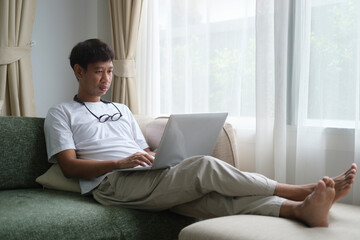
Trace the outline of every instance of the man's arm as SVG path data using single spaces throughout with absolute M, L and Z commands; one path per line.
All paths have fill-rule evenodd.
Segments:
M 144 166 L 151 165 L 153 161 L 153 157 L 149 156 L 149 154 L 139 152 L 132 155 L 124 159 L 99 161 L 91 160 L 80 159 L 76 157 L 75 149 L 69 149 L 60 152 L 56 154 L 56 158 L 61 168 L 64 175 L 69 178 L 82 178 L 84 179 L 98 177 L 104 174 L 112 171 L 118 169 L 135 167 L 139 165 Z

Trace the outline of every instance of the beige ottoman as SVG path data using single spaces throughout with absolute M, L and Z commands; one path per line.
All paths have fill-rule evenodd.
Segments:
M 201 221 L 184 228 L 180 233 L 179 240 L 220 240 L 224 239 L 235 240 L 283 240 L 302 240 L 306 239 L 329 240 L 353 240 L 360 239 L 360 207 L 358 206 L 336 203 L 332 208 L 330 212 L 330 226 L 327 228 L 309 228 L 298 222 L 281 218 L 252 215 L 241 215 L 222 217 Z

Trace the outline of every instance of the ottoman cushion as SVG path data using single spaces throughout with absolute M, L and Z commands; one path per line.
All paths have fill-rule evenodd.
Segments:
M 292 240 L 315 239 L 321 240 L 360 239 L 360 207 L 358 206 L 336 203 L 332 208 L 330 212 L 330 224 L 328 228 L 310 228 L 299 222 L 282 218 L 252 215 L 240 215 L 223 217 L 206 220 L 192 224 L 181 231 L 179 236 L 179 240 L 217 240 L 221 239 L 238 240 L 246 239 L 267 240 Z

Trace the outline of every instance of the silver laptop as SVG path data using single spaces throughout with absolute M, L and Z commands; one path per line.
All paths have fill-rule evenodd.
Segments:
M 120 169 L 116 171 L 130 171 L 149 170 L 162 169 L 177 165 L 178 164 L 185 159 L 193 156 L 202 155 L 211 155 L 213 151 L 219 135 L 227 117 L 228 113 L 199 113 L 195 114 L 175 114 L 171 115 L 167 123 L 153 162 L 152 166 L 143 167 L 142 165 L 134 168 Z

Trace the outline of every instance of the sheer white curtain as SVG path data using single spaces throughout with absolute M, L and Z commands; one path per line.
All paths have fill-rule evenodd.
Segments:
M 223 2 L 219 1 L 185 1 L 153 0 L 144 2 L 144 13 L 141 20 L 137 53 L 139 83 L 145 91 L 141 93 L 140 102 L 141 113 L 157 115 L 162 113 L 185 112 L 214 111 L 225 110 L 231 112 L 235 116 L 241 115 L 255 117 L 255 101 L 254 97 L 255 79 L 255 30 L 254 26 L 255 12 L 255 1 L 249 1 L 227 0 Z M 146 91 L 149 87 L 159 92 Z M 233 9 L 227 6 L 236 5 Z M 237 105 L 231 109 L 230 105 Z M 152 86 L 153 81 L 157 87 Z
M 145 2 L 140 27 L 137 54 L 137 71 L 139 91 L 140 113 L 156 116 L 179 112 L 227 111 L 230 115 L 228 120 L 236 127 L 239 153 L 242 170 L 259 172 L 279 181 L 291 183 L 304 183 L 313 182 L 325 175 L 333 176 L 346 169 L 354 161 L 360 165 L 359 96 L 360 41 L 359 39 L 360 5 L 358 1 L 346 0 L 336 0 L 332 1 L 316 0 L 291 1 L 285 0 L 250 0 L 198 1 L 182 0 L 153 0 Z M 360 183 L 357 179 L 353 191 L 344 201 L 360 204 Z

